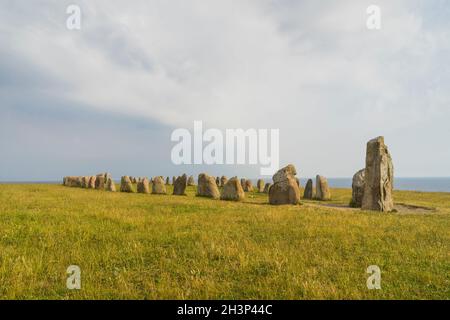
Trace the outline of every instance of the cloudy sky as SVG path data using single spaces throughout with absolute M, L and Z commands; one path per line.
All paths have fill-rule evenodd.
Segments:
M 334 1 L 316 0 L 136 0 L 132 1 L 92 0 L 0 0 L 0 180 L 55 180 L 64 175 L 88 175 L 107 170 L 117 178 L 125 174 L 138 176 L 173 175 L 206 171 L 214 175 L 224 174 L 257 177 L 260 166 L 173 166 L 170 157 L 172 131 L 177 128 L 192 129 L 194 120 L 202 120 L 207 128 L 280 129 L 280 164 L 295 163 L 301 177 L 309 177 L 319 173 L 329 177 L 349 177 L 364 165 L 365 143 L 372 138 L 383 134 L 394 159 L 395 173 L 397 177 L 450 176 L 450 18 L 450 7 L 447 0 L 353 0 Z M 81 30 L 67 30 L 67 6 L 71 4 L 79 5 L 82 11 Z M 368 30 L 366 7 L 376 3 L 381 9 L 381 30 Z

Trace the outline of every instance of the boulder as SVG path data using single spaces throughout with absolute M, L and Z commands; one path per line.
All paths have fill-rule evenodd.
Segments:
M 137 184 L 137 193 L 148 194 L 150 193 L 149 184 L 149 180 L 145 177 L 141 179 L 140 178 Z
M 295 167 L 291 164 L 279 170 L 273 177 L 273 185 L 269 189 L 269 203 L 273 205 L 292 204 L 298 204 L 300 201 L 300 190 L 295 179 L 296 171 Z
M 316 178 L 316 192 L 315 199 L 323 201 L 326 201 L 331 200 L 331 194 L 327 179 L 323 176 L 317 175 Z
M 105 190 L 111 192 L 116 192 L 116 188 L 115 183 L 111 177 L 108 177 L 108 179 L 106 183 L 106 187 Z
M 263 193 L 264 193 L 268 194 L 271 186 L 273 185 L 270 183 L 266 183 L 264 187 Z
M 384 137 L 379 137 L 369 141 L 367 144 L 365 173 L 364 182 L 364 193 L 361 206 L 363 210 L 371 210 L 385 212 L 389 212 L 394 209 L 393 194 L 394 169 L 392 159 L 387 147 L 384 142 Z
M 195 181 L 193 176 L 191 176 L 193 175 L 189 176 L 187 184 L 189 185 L 187 186 L 195 186 Z
M 253 192 L 253 185 L 251 181 L 252 180 L 247 179 L 245 182 L 245 184 L 244 191 L 247 192 Z
M 133 190 L 131 178 L 128 176 L 122 176 L 121 179 L 120 192 L 124 192 L 129 193 L 135 192 Z
M 152 190 L 152 194 L 167 194 L 166 185 L 165 187 L 164 179 L 161 177 L 156 177 L 154 178 L 153 179 Z
M 242 187 L 240 182 L 237 177 L 233 177 L 226 182 L 222 189 L 220 198 L 221 200 L 238 201 L 242 201 L 245 197 L 245 193 Z
M 228 180 L 226 176 L 222 176 L 220 180 L 220 183 L 221 187 L 224 187 L 225 185 L 228 181 Z
M 185 191 L 187 186 L 187 181 L 188 179 L 186 174 L 183 174 L 183 175 L 177 178 L 174 183 L 173 194 L 174 195 L 186 195 Z
M 308 179 L 308 180 L 305 187 L 304 192 L 303 198 L 306 199 L 313 199 L 314 197 L 313 181 L 312 179 Z
M 241 186 L 245 191 L 246 179 L 245 178 L 241 178 L 240 180 Z
M 354 174 L 352 181 L 352 198 L 350 204 L 351 207 L 357 208 L 361 208 L 365 185 L 365 169 L 363 169 Z
M 82 177 L 81 178 L 81 188 L 87 188 L 88 186 L 89 181 L 89 177 L 84 176 Z
M 92 176 L 88 178 L 90 179 L 89 180 L 87 188 L 90 189 L 95 189 L 96 176 Z
M 257 190 L 259 193 L 263 193 L 264 191 L 265 184 L 263 179 L 258 179 L 257 184 Z
M 214 178 L 206 174 L 203 173 L 198 176 L 197 196 L 213 198 L 214 199 L 219 199 L 220 197 L 220 193 Z

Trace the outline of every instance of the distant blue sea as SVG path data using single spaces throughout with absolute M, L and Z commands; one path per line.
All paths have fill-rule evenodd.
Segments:
M 450 192 L 450 177 L 443 178 L 394 178 L 394 189 L 397 190 L 422 191 L 427 192 Z M 329 186 L 336 188 L 351 188 L 352 182 L 352 178 L 328 178 Z M 301 179 L 303 187 L 306 183 L 307 179 Z M 312 180 L 315 182 L 315 179 Z
M 394 178 L 394 189 L 397 190 L 422 191 L 425 192 L 450 192 L 450 177 L 445 177 L 441 178 Z M 351 188 L 352 182 L 352 178 L 328 178 L 329 185 L 333 188 Z M 58 181 L 30 181 L 28 182 L 0 182 L 0 184 L 4 184 L 8 183 L 13 184 L 21 184 L 25 183 L 36 184 L 51 184 L 62 183 Z M 307 178 L 300 178 L 302 186 L 305 186 Z M 256 179 L 252 179 L 254 184 L 256 185 Z M 269 180 L 265 178 L 266 182 L 269 182 Z M 315 178 L 313 178 L 314 184 L 315 182 Z

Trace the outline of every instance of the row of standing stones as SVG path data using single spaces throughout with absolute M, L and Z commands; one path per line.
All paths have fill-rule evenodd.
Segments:
M 367 142 L 366 167 L 355 174 L 352 183 L 352 198 L 350 206 L 370 210 L 388 212 L 394 209 L 392 196 L 393 184 L 393 163 L 383 137 L 379 137 Z M 275 173 L 272 179 L 274 183 L 266 183 L 261 179 L 257 180 L 256 188 L 257 192 L 268 194 L 270 204 L 274 205 L 293 204 L 298 204 L 301 198 L 300 191 L 300 183 L 294 165 L 290 164 Z M 198 176 L 197 196 L 232 201 L 241 201 L 245 199 L 245 192 L 255 191 L 251 180 L 234 177 L 230 179 L 224 176 L 214 177 L 203 173 Z M 171 184 L 168 176 L 165 181 L 162 175 L 151 179 L 122 176 L 120 186 L 120 192 L 132 193 L 134 183 L 138 193 L 167 194 L 166 185 Z M 95 189 L 115 192 L 116 188 L 110 173 L 103 173 L 95 176 L 71 177 L 64 177 L 63 182 L 64 186 Z M 311 179 L 307 180 L 302 199 L 313 199 L 325 201 L 331 200 L 331 194 L 327 179 L 317 174 L 315 190 Z M 184 175 L 172 178 L 173 190 L 173 195 L 186 195 L 185 191 L 187 186 L 195 186 L 195 177 Z

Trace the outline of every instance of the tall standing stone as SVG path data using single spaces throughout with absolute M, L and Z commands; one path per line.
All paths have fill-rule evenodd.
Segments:
M 199 175 L 198 180 L 197 192 L 197 196 L 213 198 L 214 199 L 219 199 L 220 197 L 220 193 L 214 178 L 206 174 L 203 173 Z
M 325 177 L 318 175 L 316 177 L 316 193 L 315 198 L 318 200 L 327 201 L 331 200 L 331 192 L 329 186 L 328 181 Z
M 149 181 L 148 178 L 145 177 L 141 179 L 140 178 L 137 184 L 137 193 L 148 194 L 150 193 L 149 185 Z
M 265 184 L 263 179 L 258 179 L 257 184 L 257 190 L 259 193 L 263 193 L 264 191 Z
M 392 159 L 387 147 L 384 142 L 384 137 L 379 137 L 369 141 L 367 144 L 365 173 L 365 184 L 362 205 L 362 210 L 372 210 L 386 212 L 392 211 L 394 209 L 393 196 L 393 189 L 394 171 Z
M 162 177 L 156 177 L 153 179 L 152 190 L 152 194 L 167 194 L 167 192 L 164 180 Z
M 217 176 L 215 180 L 216 182 L 216 184 L 219 188 L 220 186 L 220 178 Z
M 279 170 L 273 177 L 273 184 L 269 190 L 269 203 L 273 205 L 292 204 L 298 204 L 300 200 L 300 190 L 295 179 L 295 175 L 297 174 L 295 167 L 291 164 Z
M 175 182 L 177 178 L 174 176 L 172 178 L 172 185 L 175 185 Z
M 244 200 L 245 196 L 245 193 L 242 187 L 240 182 L 237 177 L 233 177 L 226 182 L 222 189 L 220 199 L 223 200 L 236 201 L 240 201 Z
M 122 176 L 121 179 L 120 192 L 132 193 L 133 191 L 132 182 L 129 176 Z
M 183 174 L 183 175 L 177 178 L 174 183 L 173 195 L 186 195 L 185 191 L 187 186 L 187 181 L 188 179 L 186 174 Z
M 313 185 L 313 181 L 312 179 L 308 179 L 308 180 L 305 187 L 303 198 L 306 199 L 313 199 L 314 197 Z
M 352 198 L 350 204 L 351 207 L 359 208 L 362 206 L 362 202 L 364 193 L 365 183 L 365 169 L 363 169 L 354 174 L 352 181 Z

